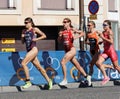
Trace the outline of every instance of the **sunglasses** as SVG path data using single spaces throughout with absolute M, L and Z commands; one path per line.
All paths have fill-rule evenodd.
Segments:
M 89 27 L 93 25 L 87 25 Z
M 27 24 L 31 22 L 29 22 L 24 22 L 24 24 Z
M 63 21 L 63 23 L 68 23 L 68 21 Z
M 104 27 L 108 26 L 108 24 L 103 24 L 103 28 Z

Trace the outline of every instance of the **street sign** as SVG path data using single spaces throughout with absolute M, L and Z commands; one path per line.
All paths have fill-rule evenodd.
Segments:
M 4 52 L 15 52 L 17 50 L 14 48 L 2 48 L 1 51 Z
M 89 3 L 88 8 L 89 12 L 93 15 L 97 13 L 99 9 L 99 5 L 97 1 L 95 0 L 93 0 Z
M 90 15 L 90 20 L 97 20 L 97 14 L 92 15 L 94 14 Z
M 15 44 L 15 38 L 2 38 L 1 42 L 2 40 L 2 44 Z

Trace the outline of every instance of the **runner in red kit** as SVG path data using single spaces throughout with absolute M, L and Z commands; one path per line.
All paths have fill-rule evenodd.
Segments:
M 74 46 L 73 47 L 73 43 L 74 39 L 76 39 L 85 35 L 84 34 L 82 31 L 72 28 L 74 27 L 71 25 L 71 20 L 69 18 L 65 18 L 63 21 L 63 25 L 64 27 L 59 33 L 58 41 L 64 42 L 63 43 L 66 54 L 65 52 L 65 55 L 62 60 L 61 63 L 64 76 L 63 81 L 58 84 L 61 85 L 65 85 L 67 84 L 67 80 L 66 75 L 67 77 L 66 72 L 66 63 L 69 61 L 71 61 L 74 65 L 85 78 L 87 78 L 87 75 L 84 70 L 80 65 L 76 58 L 75 59 L 76 51 L 76 50 Z M 80 35 L 79 36 L 75 36 L 74 34 L 76 33 Z
M 62 32 L 62 35 L 64 47 L 66 52 L 70 50 L 73 46 L 73 36 L 71 30 L 72 32 L 71 28 L 70 30 L 66 30 Z
M 94 21 L 89 21 L 87 27 L 88 27 L 88 31 L 86 36 L 85 43 L 89 45 L 90 47 L 90 54 L 92 58 L 92 59 L 89 66 L 89 75 L 87 79 L 89 83 L 87 84 L 90 86 L 92 86 L 91 78 L 94 71 L 93 66 L 95 65 L 99 55 L 100 55 L 99 40 L 99 35 L 98 37 L 99 33 L 96 29 L 95 30 L 96 25 Z M 113 68 L 113 67 L 109 65 L 106 65 L 103 67 L 108 68 Z
M 118 59 L 117 55 L 114 48 L 114 45 L 106 41 L 102 42 L 104 43 L 104 51 L 101 55 L 102 57 L 106 59 L 108 57 L 110 57 L 112 62 L 119 60 Z M 110 39 L 109 36 L 110 35 L 106 32 L 104 32 L 103 35 L 106 39 Z
M 99 57 L 96 63 L 97 66 L 99 67 L 103 74 L 104 78 L 101 84 L 103 85 L 107 83 L 110 79 L 106 74 L 104 67 L 105 64 L 102 63 L 104 62 L 106 58 L 110 58 L 112 62 L 115 69 L 119 71 L 117 72 L 120 72 L 120 67 L 118 65 L 118 59 L 117 54 L 114 48 L 113 35 L 114 37 L 114 35 L 111 29 L 111 22 L 109 20 L 105 20 L 103 23 L 103 28 L 104 30 L 102 34 L 100 34 L 101 39 L 102 38 L 104 46 L 104 51 Z

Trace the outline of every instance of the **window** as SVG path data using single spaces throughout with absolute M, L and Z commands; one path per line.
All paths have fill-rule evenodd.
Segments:
M 0 0 L 0 14 L 20 14 L 21 12 L 21 0 Z
M 117 7 L 118 9 L 117 4 L 117 0 L 108 0 L 108 8 L 109 12 L 117 12 Z
M 112 28 L 114 35 L 114 46 L 117 51 L 118 49 L 118 42 L 119 44 L 118 40 L 119 42 L 119 38 L 118 25 L 118 21 L 114 21 L 110 22 L 112 23 Z
M 40 3 L 41 7 L 40 9 L 47 10 L 65 10 L 66 8 L 66 0 L 41 0 L 41 5 Z
M 16 0 L 0 0 L 0 9 L 10 9 L 11 8 L 15 9 L 16 7 Z
M 108 8 L 107 6 L 108 10 L 108 14 L 107 15 L 109 20 L 111 20 L 118 21 L 119 19 L 119 10 L 118 12 L 119 8 L 120 1 L 118 0 L 109 0 L 107 1 L 108 3 Z
M 37 9 L 50 10 L 69 10 L 67 9 L 72 10 L 73 10 L 72 6 L 71 3 L 72 5 L 72 0 L 41 0 L 37 1 L 40 2 L 38 4 L 39 8 Z
M 71 15 L 75 14 L 79 14 L 79 0 L 33 0 L 34 8 L 33 10 L 34 14 L 73 14 Z

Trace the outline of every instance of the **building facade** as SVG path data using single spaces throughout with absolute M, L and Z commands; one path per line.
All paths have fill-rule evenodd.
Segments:
M 114 41 L 115 49 L 118 50 L 120 49 L 120 45 L 119 41 L 120 35 L 120 1 L 118 0 L 84 0 L 84 7 L 85 15 L 86 17 L 90 17 L 90 13 L 88 9 L 89 3 L 92 1 L 97 1 L 99 5 L 99 9 L 97 14 L 95 15 L 97 15 L 97 19 L 93 21 L 97 22 L 96 23 L 96 28 L 101 31 L 102 29 L 102 22 L 107 19 L 107 20 L 111 20 L 112 24 L 112 29 L 114 33 Z
M 22 29 L 24 29 L 24 19 L 27 17 L 32 17 L 34 21 L 36 26 L 37 26 L 44 32 L 45 32 L 48 38 L 46 40 L 40 41 L 41 42 L 37 45 L 41 45 L 38 47 L 43 50 L 58 50 L 62 49 L 62 46 L 59 45 L 62 45 L 58 43 L 57 40 L 58 33 L 62 25 L 62 22 L 65 17 L 69 17 L 72 21 L 73 26 L 77 28 L 81 27 L 80 26 L 80 20 L 84 21 L 83 17 L 80 17 L 81 12 L 84 12 L 84 16 L 86 16 L 86 19 L 89 18 L 90 14 L 88 8 L 89 3 L 93 0 L 86 0 L 80 5 L 80 2 L 84 0 L 81 0 L 0 0 L 0 37 L 1 41 L 0 48 L 1 51 L 8 51 L 10 50 L 6 48 L 16 48 L 12 50 L 19 51 L 24 50 L 23 46 L 20 43 L 20 38 Z M 97 25 L 97 27 L 100 31 L 102 28 L 102 23 L 104 19 L 109 19 L 113 22 L 114 30 L 116 34 L 116 38 L 117 37 L 119 36 L 118 29 L 120 25 L 120 20 L 119 22 L 120 16 L 119 10 L 120 10 L 119 6 L 120 4 L 119 0 L 96 0 L 99 4 L 99 10 L 97 13 L 97 19 L 93 21 L 95 21 Z M 117 38 L 115 42 L 116 49 L 119 49 L 119 45 L 120 46 L 117 41 L 118 40 Z M 77 40 L 75 41 L 75 45 L 79 50 L 79 40 Z M 84 10 L 79 8 L 82 8 L 80 6 L 84 6 Z M 49 45 L 53 45 L 54 46 L 49 46 Z M 46 47 L 43 46 L 47 45 L 46 46 Z
M 79 0 L 0 0 L 0 33 L 1 31 L 0 37 L 3 43 L 2 43 L 0 47 L 3 48 L 3 51 L 5 51 L 4 49 L 8 46 L 12 47 L 16 47 L 16 51 L 20 51 L 20 47 L 18 50 L 17 44 L 18 46 L 17 41 L 19 42 L 20 40 L 20 36 L 21 32 L 24 27 L 24 19 L 27 17 L 32 17 L 34 21 L 36 26 L 37 26 L 44 32 L 45 32 L 48 38 L 47 37 L 46 43 L 45 40 L 40 42 L 42 42 L 40 49 L 42 45 L 43 46 L 42 49 L 45 50 L 51 50 L 60 49 L 56 46 L 58 46 L 57 42 L 57 38 L 59 30 L 59 28 L 62 24 L 63 18 L 67 17 L 71 18 L 73 23 L 78 24 L 79 22 L 79 16 L 78 18 L 79 12 L 79 3 L 78 5 Z M 15 38 L 16 42 L 15 44 L 9 44 L 9 41 L 11 41 L 7 38 L 11 38 L 14 40 L 13 38 Z M 44 48 L 44 46 L 47 44 L 45 43 L 49 44 L 55 45 L 48 48 Z M 8 41 L 8 44 L 5 44 L 4 40 Z

